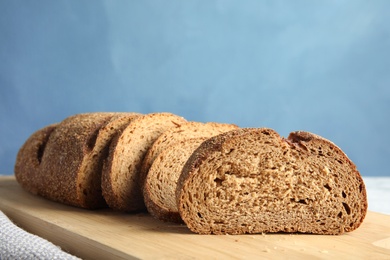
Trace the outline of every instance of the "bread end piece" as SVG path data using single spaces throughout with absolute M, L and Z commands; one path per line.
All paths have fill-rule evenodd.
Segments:
M 37 195 L 42 185 L 40 179 L 39 173 L 39 169 L 41 164 L 43 154 L 45 150 L 47 142 L 51 134 L 57 126 L 59 124 L 55 123 L 44 127 L 38 130 L 31 135 L 25 142 L 19 150 L 16 159 L 15 163 L 14 170 L 15 177 L 17 181 L 25 190 Z

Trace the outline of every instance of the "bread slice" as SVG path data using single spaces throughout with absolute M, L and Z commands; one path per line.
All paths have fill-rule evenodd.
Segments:
M 101 184 L 102 158 L 107 155 L 109 143 L 114 134 L 122 125 L 127 123 L 128 119 L 121 121 L 112 121 L 114 117 L 119 120 L 118 113 L 111 113 L 100 112 L 96 113 L 87 113 L 70 116 L 59 123 L 48 139 L 37 178 L 42 185 L 38 192 L 38 194 L 49 199 L 73 206 L 91 209 L 99 208 L 107 206 L 102 196 L 101 189 Z M 129 120 L 134 116 L 129 113 Z
M 43 154 L 48 140 L 51 134 L 58 124 L 56 123 L 44 127 L 33 133 L 25 142 L 19 150 L 16 159 L 15 163 L 14 170 L 15 177 L 17 181 L 21 186 L 25 190 L 37 195 L 39 190 L 43 187 L 39 180 L 38 176 Z
M 114 138 L 110 146 L 108 157 L 104 164 L 102 179 L 102 191 L 105 199 L 110 208 L 121 211 L 136 211 L 145 209 L 141 188 L 140 175 L 140 170 L 142 161 L 146 153 L 156 139 L 166 130 L 173 127 L 178 127 L 187 121 L 182 117 L 169 113 L 153 113 L 141 116 L 131 122 L 126 128 L 121 135 Z
M 149 170 L 149 169 L 158 155 L 163 150 L 176 142 L 192 138 L 205 137 L 210 137 L 238 128 L 238 126 L 234 124 L 219 123 L 213 122 L 208 122 L 206 123 L 190 121 L 183 124 L 176 128 L 172 128 L 167 130 L 158 137 L 146 154 L 144 159 L 142 163 L 140 177 L 143 185 Z
M 364 183 L 355 165 L 335 144 L 319 136 L 306 132 L 292 132 L 287 139 L 280 137 L 275 131 L 266 128 L 234 130 L 207 140 L 193 153 L 183 168 L 176 190 L 176 197 L 181 218 L 193 232 L 204 234 L 233 234 L 279 232 L 296 232 L 333 235 L 354 230 L 360 226 L 367 212 L 367 196 Z
M 105 207 L 106 204 L 102 194 L 101 185 L 103 163 L 108 155 L 109 146 L 112 140 L 116 135 L 120 134 L 129 123 L 141 114 L 136 113 L 116 113 L 109 121 L 102 125 L 102 126 L 96 133 L 96 135 L 92 135 L 88 140 L 88 145 L 91 150 L 90 152 L 86 153 L 82 160 L 78 176 L 77 184 L 79 182 L 78 193 L 83 195 L 83 207 L 92 209 L 97 208 Z
M 182 222 L 177 207 L 175 194 L 177 183 L 183 167 L 186 162 L 195 149 L 204 141 L 208 139 L 207 137 L 198 137 L 179 141 L 171 145 L 160 152 L 150 168 L 145 182 L 143 191 L 145 204 L 149 213 L 154 217 L 163 221 Z

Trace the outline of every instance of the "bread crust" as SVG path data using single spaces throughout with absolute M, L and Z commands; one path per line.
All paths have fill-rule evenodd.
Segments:
M 41 183 L 37 180 L 41 163 L 42 157 L 48 140 L 51 134 L 57 126 L 59 124 L 57 123 L 43 127 L 35 132 L 29 137 L 18 151 L 15 163 L 14 169 L 15 177 L 17 181 L 25 190 L 37 195 L 39 190 L 42 189 Z
M 242 129 L 229 132 L 210 139 L 204 142 L 191 156 L 184 167 L 176 189 L 176 198 L 181 217 L 190 229 L 194 232 L 202 234 L 232 234 L 274 232 L 299 232 L 321 234 L 341 234 L 358 228 L 364 219 L 367 211 L 367 197 L 363 180 L 352 161 L 336 146 L 332 142 L 313 134 L 301 131 L 293 132 L 288 139 L 281 138 L 275 131 L 265 128 L 259 129 Z M 229 189 L 238 185 L 234 180 L 240 181 L 242 187 L 246 187 L 250 184 L 255 185 L 256 189 L 247 191 L 255 197 L 250 197 L 243 195 L 236 196 L 228 203 L 239 203 L 232 209 L 226 208 L 215 214 L 213 210 L 219 211 L 219 204 L 223 197 L 213 197 L 210 192 L 232 195 Z M 223 157 L 228 158 L 221 164 L 221 168 L 230 169 L 228 173 L 219 177 L 213 175 L 220 171 L 210 166 L 210 160 Z M 229 154 L 236 151 L 245 153 L 239 162 L 229 161 Z M 292 165 L 280 163 L 274 158 L 282 158 L 291 154 L 293 161 L 293 167 L 286 169 Z M 250 146 L 241 140 L 258 140 L 263 144 Z M 270 154 L 262 153 L 258 158 L 254 148 L 264 151 L 269 148 Z M 274 210 L 275 205 L 282 206 L 278 215 Z M 245 205 L 244 200 L 250 201 L 255 205 Z M 264 135 L 270 138 L 268 143 L 264 143 Z M 204 187 L 217 187 L 219 192 L 213 189 L 209 190 Z M 252 154 L 244 155 L 250 147 Z M 214 209 L 209 208 L 212 203 L 217 203 Z M 267 205 L 264 209 L 255 203 Z M 229 188 L 225 184 L 225 177 L 228 185 L 234 185 Z M 273 180 L 282 180 L 275 185 Z M 267 200 L 260 199 L 264 196 L 269 196 Z M 283 191 L 285 195 L 276 195 Z M 206 171 L 211 171 L 209 178 Z M 212 202 L 205 202 L 208 197 Z M 237 216 L 236 211 L 243 212 Z M 199 194 L 197 189 L 202 190 Z M 246 148 L 242 149 L 244 143 Z
M 98 112 L 96 113 L 89 113 L 77 114 L 69 117 L 60 122 L 56 128 L 52 133 L 47 143 L 43 156 L 39 176 L 38 174 L 37 179 L 42 185 L 42 189 L 39 190 L 39 195 L 49 199 L 73 206 L 87 208 L 94 208 L 94 206 L 87 205 L 82 194 L 84 191 L 80 191 L 79 175 L 81 174 L 81 165 L 84 157 L 90 152 L 90 142 L 95 139 L 99 129 L 115 114 L 109 113 Z M 91 204 L 99 204 L 104 202 L 97 196 Z

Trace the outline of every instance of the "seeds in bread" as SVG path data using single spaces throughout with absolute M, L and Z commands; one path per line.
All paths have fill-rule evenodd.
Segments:
M 169 113 L 153 113 L 138 117 L 129 124 L 120 136 L 117 136 L 111 143 L 108 157 L 103 167 L 102 186 L 103 195 L 110 208 L 121 211 L 136 211 L 145 209 L 141 188 L 140 175 L 140 169 L 142 161 L 146 153 L 156 139 L 166 130 L 173 127 L 178 127 L 187 121 L 182 117 Z
M 281 138 L 275 131 L 265 128 L 235 130 L 209 139 L 200 145 L 185 164 L 176 189 L 176 197 L 181 218 L 193 232 L 204 234 L 231 234 L 281 232 L 296 232 L 320 234 L 339 234 L 359 228 L 367 212 L 367 197 L 364 183 L 356 167 L 348 157 L 333 143 L 316 135 L 305 132 L 294 132 L 286 139 Z
M 14 170 L 15 177 L 17 181 L 25 190 L 37 195 L 39 190 L 42 189 L 42 184 L 39 180 L 39 171 L 42 159 L 43 154 L 48 140 L 52 132 L 56 128 L 57 124 L 51 124 L 40 129 L 32 134 L 25 142 L 19 150 L 16 158 Z
M 178 180 L 183 167 L 186 162 L 195 149 L 204 141 L 208 138 L 204 137 L 202 138 L 194 138 L 182 140 L 171 145 L 160 152 L 150 168 L 145 182 L 143 191 L 145 204 L 149 213 L 157 219 L 173 222 L 182 222 L 177 207 L 175 193 Z
M 158 155 L 163 150 L 176 142 L 192 138 L 205 137 L 210 137 L 238 128 L 238 125 L 212 122 L 205 123 L 190 121 L 183 124 L 176 128 L 172 128 L 167 130 L 161 134 L 153 144 L 146 154 L 144 159 L 142 163 L 140 177 L 141 175 L 141 182 L 143 185 L 149 170 L 149 169 Z

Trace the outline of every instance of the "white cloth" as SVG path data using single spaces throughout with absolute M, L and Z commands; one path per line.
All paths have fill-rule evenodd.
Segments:
M 27 260 L 40 259 L 38 260 L 55 259 L 75 260 L 80 258 L 78 258 L 65 252 L 55 245 L 48 241 L 42 238 L 27 232 L 14 224 L 4 213 L 0 211 L 0 260 L 13 259 L 29 259 Z

